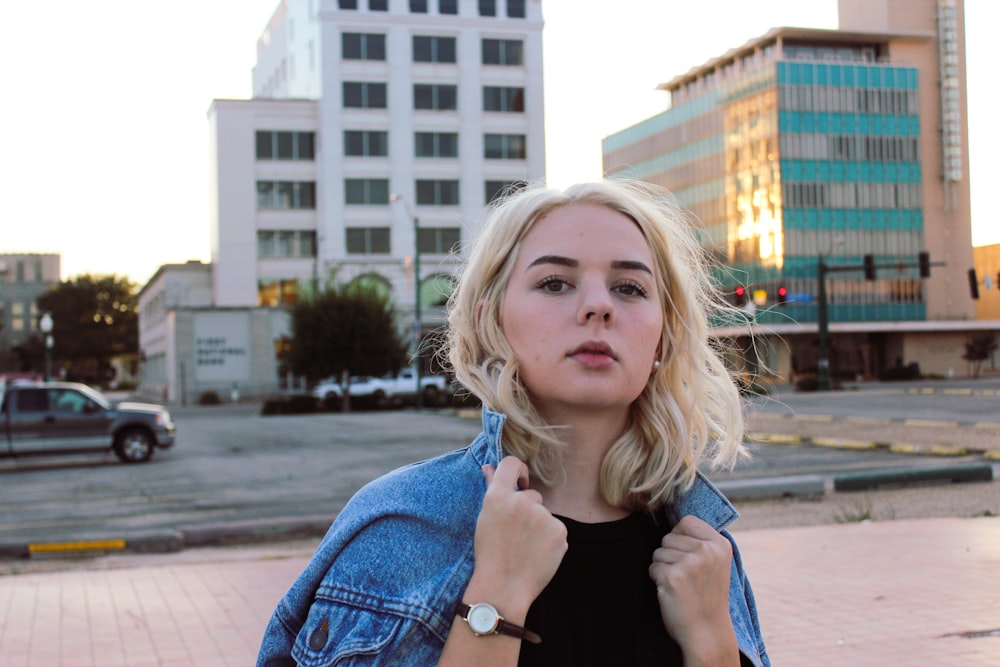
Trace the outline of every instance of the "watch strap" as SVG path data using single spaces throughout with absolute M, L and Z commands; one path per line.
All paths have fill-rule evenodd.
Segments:
M 497 622 L 492 632 L 485 634 L 500 634 L 513 637 L 527 641 L 533 644 L 541 644 L 541 637 L 537 634 L 523 627 L 507 621 L 498 612 L 497 617 Z M 470 605 L 463 602 L 458 606 L 457 613 L 464 621 L 469 622 L 469 615 L 474 605 Z M 478 636 L 486 636 L 481 633 L 472 632 Z

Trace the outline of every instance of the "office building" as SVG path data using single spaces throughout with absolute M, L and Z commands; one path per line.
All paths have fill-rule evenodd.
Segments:
M 719 265 L 716 278 L 735 303 L 745 309 L 754 326 L 720 325 L 717 335 L 731 337 L 749 371 L 774 372 L 784 378 L 827 371 L 833 378 L 878 377 L 895 367 L 917 364 L 924 373 L 963 375 L 962 344 L 971 331 L 1000 327 L 1000 323 L 976 321 L 967 275 L 972 263 L 963 0 L 840 0 L 838 30 L 776 28 L 659 86 L 670 96 L 670 109 L 612 135 L 603 141 L 604 166 L 669 188 L 700 223 L 704 243 Z
M 211 309 L 270 309 L 278 319 L 301 296 L 330 283 L 362 283 L 383 291 L 395 305 L 400 331 L 414 344 L 443 323 L 443 309 L 464 245 L 473 238 L 483 205 L 505 188 L 544 178 L 541 0 L 282 0 L 259 40 L 251 100 L 214 100 L 209 108 L 211 201 Z M 228 361 L 203 367 L 178 352 L 188 344 L 165 335 L 141 343 L 147 358 L 174 359 L 160 372 L 150 365 L 146 377 L 177 401 L 181 362 L 186 366 L 187 396 L 224 381 L 214 381 Z M 278 350 L 289 332 L 268 316 L 255 320 L 268 331 L 250 333 L 250 339 L 271 337 L 272 350 Z M 226 374 L 225 384 L 261 383 L 254 355 L 245 370 Z M 235 336 L 222 321 L 201 331 L 200 338 L 214 340 Z M 281 382 L 277 357 L 265 361 L 274 388 Z
M 20 360 L 14 352 L 15 348 L 27 342 L 32 338 L 37 338 L 40 346 L 43 337 L 39 325 L 40 312 L 37 305 L 37 298 L 60 284 L 60 254 L 0 254 L 0 370 L 17 370 Z

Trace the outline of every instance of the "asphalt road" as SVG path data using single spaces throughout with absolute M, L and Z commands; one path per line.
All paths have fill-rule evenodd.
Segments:
M 310 526 L 311 533 L 323 529 L 360 485 L 391 469 L 465 446 L 480 430 L 479 420 L 460 417 L 449 411 L 407 411 L 260 417 L 257 405 L 174 408 L 179 440 L 173 449 L 159 452 L 149 464 L 121 465 L 112 455 L 0 460 L 0 556 L 5 545 L 30 543 L 125 538 L 139 544 L 143 535 L 162 535 L 164 531 L 224 535 L 226 525 L 248 534 L 280 522 Z M 829 476 L 848 471 L 909 468 L 938 465 L 939 461 L 881 450 L 855 451 L 801 445 L 756 444 L 754 461 L 730 473 L 711 475 L 718 482 L 807 475 Z M 898 419 L 927 414 L 924 395 L 907 394 L 905 388 L 867 389 L 849 395 L 845 392 L 827 395 L 807 394 L 777 395 L 753 409 L 808 411 L 824 408 L 859 414 L 871 412 Z M 964 407 L 944 408 L 945 416 L 972 409 L 976 416 L 998 421 L 998 397 L 951 396 Z

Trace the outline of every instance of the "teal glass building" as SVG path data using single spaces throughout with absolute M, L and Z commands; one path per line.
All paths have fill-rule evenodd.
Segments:
M 731 349 L 743 350 L 734 363 L 785 377 L 813 373 L 819 361 L 819 263 L 825 263 L 826 306 L 830 332 L 826 353 L 836 378 L 877 377 L 893 367 L 918 363 L 924 372 L 952 375 L 964 371 L 961 342 L 973 325 L 974 309 L 965 275 L 972 262 L 964 93 L 965 83 L 961 0 L 915 0 L 904 7 L 886 0 L 840 0 L 840 30 L 779 28 L 660 86 L 670 94 L 671 108 L 603 140 L 604 171 L 653 182 L 672 191 L 679 205 L 695 216 L 704 244 L 718 264 L 718 285 L 751 315 L 756 341 L 750 344 L 748 327 L 721 327 L 716 334 L 734 339 Z M 930 277 L 922 277 L 917 265 L 920 253 L 928 253 L 933 266 Z M 874 257 L 875 279 L 865 279 L 864 256 Z

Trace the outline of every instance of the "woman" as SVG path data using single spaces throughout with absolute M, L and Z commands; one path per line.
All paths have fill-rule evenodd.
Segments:
M 306 570 L 278 606 L 264 639 L 258 665 L 768 665 L 753 598 L 727 525 L 738 515 L 697 470 L 702 461 L 731 466 L 743 453 L 739 393 L 709 344 L 707 313 L 714 303 L 697 242 L 665 194 L 648 185 L 607 182 L 575 186 L 564 192 L 528 188 L 491 209 L 449 307 L 449 358 L 459 381 L 484 401 L 484 432 L 466 449 L 395 471 L 361 489 L 340 514 Z

